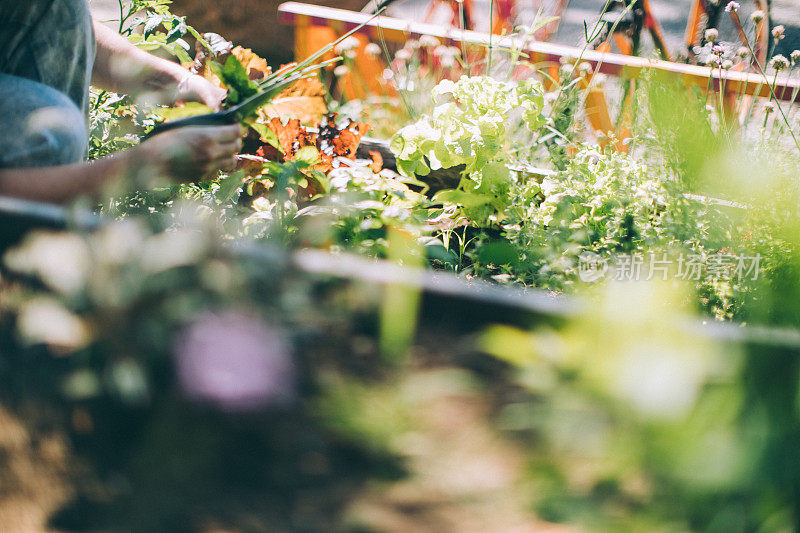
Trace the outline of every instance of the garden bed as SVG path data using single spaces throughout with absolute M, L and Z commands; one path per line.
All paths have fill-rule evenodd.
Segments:
M 248 131 L 237 169 L 196 184 L 125 183 L 91 212 L 0 200 L 0 220 L 6 233 L 0 282 L 0 522 L 17 531 L 789 531 L 800 523 L 795 437 L 800 433 L 800 146 L 796 145 L 794 58 L 788 76 L 692 68 L 707 86 L 692 81 L 692 89 L 650 75 L 643 61 L 635 84 L 624 81 L 615 133 L 594 131 L 587 105 L 598 81 L 584 67 L 541 63 L 510 45 L 530 34 L 479 44 L 420 34 L 394 48 L 360 35 L 339 41 L 330 53 L 341 60 L 288 86 L 246 121 Z M 234 106 L 273 80 L 271 66 L 248 49 L 209 35 L 212 49 L 188 45 L 196 33 L 167 11 L 148 12 L 157 3 L 141 2 L 147 31 L 130 35 L 144 46 L 171 50 L 197 73 L 227 89 Z M 158 123 L 208 111 L 192 107 L 167 110 L 106 92 L 92 92 L 90 157 L 97 158 L 136 142 Z M 737 80 L 739 115 L 709 79 Z M 598 71 L 606 55 L 586 52 Z M 368 84 L 363 72 L 382 74 Z M 687 67 L 657 64 L 676 73 Z

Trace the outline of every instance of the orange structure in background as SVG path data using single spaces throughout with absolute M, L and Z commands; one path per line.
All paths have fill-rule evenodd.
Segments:
M 770 97 L 770 88 L 761 75 L 750 72 L 707 67 L 639 57 L 611 52 L 608 45 L 598 46 L 597 50 L 585 50 L 541 41 L 525 42 L 525 51 L 530 61 L 552 75 L 557 75 L 559 64 L 576 62 L 580 57 L 582 77 L 580 83 L 586 90 L 586 114 L 592 128 L 603 135 L 616 138 L 621 149 L 628 134 L 623 116 L 614 123 L 602 86 L 592 82 L 595 73 L 619 78 L 631 83 L 647 71 L 653 78 L 676 81 L 705 90 L 724 91 L 723 99 L 734 103 L 738 95 L 753 97 Z M 367 41 L 377 42 L 382 38 L 388 42 L 403 44 L 409 39 L 428 34 L 448 43 L 462 42 L 488 45 L 490 36 L 485 33 L 426 23 L 415 23 L 383 16 L 372 19 L 368 14 L 291 2 L 279 6 L 279 18 L 282 23 L 294 25 L 297 29 L 296 38 L 297 59 L 302 59 L 345 32 L 365 23 L 358 34 L 362 44 L 355 62 L 360 67 L 364 64 L 363 77 L 371 93 L 379 94 L 387 88 L 380 81 L 384 66 L 376 56 L 364 57 L 363 48 Z M 775 83 L 774 90 L 777 100 L 791 101 L 795 91 L 800 91 L 800 81 L 781 78 Z M 494 38 L 494 45 L 509 47 L 520 43 L 507 35 Z M 354 97 L 363 97 L 365 90 L 354 83 L 349 90 Z M 762 26 L 758 31 L 759 36 L 770 34 Z M 615 38 L 615 44 L 626 44 L 625 40 Z M 631 47 L 624 47 L 623 52 L 636 51 Z M 690 26 L 694 26 L 701 17 L 694 21 L 690 20 Z

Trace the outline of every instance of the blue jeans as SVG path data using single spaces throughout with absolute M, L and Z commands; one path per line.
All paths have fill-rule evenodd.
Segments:
M 86 0 L 0 0 L 0 168 L 13 168 L 61 165 L 80 161 L 85 158 L 88 143 L 87 125 L 88 91 L 95 54 L 95 42 L 91 19 Z

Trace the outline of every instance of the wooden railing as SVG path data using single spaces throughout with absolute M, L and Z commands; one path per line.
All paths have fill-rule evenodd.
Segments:
M 579 48 L 544 42 L 531 42 L 512 36 L 492 36 L 492 44 L 497 47 L 522 49 L 529 57 L 530 62 L 541 65 L 559 65 L 564 62 L 575 62 L 579 60 L 591 66 L 593 72 L 626 79 L 637 79 L 646 73 L 655 79 L 679 81 L 685 85 L 724 91 L 729 94 L 769 97 L 771 80 L 767 81 L 759 74 L 684 64 Z M 463 42 L 488 45 L 490 36 L 480 32 L 443 27 L 439 25 L 413 22 L 386 16 L 372 17 L 368 14 L 295 2 L 287 2 L 279 6 L 279 22 L 296 26 L 296 49 L 301 57 L 309 55 L 315 50 L 309 50 L 305 40 L 309 36 L 303 31 L 313 27 L 327 27 L 340 34 L 365 24 L 359 32 L 362 36 L 377 42 L 381 37 L 388 42 L 402 43 L 426 34 L 450 43 Z M 779 78 L 773 87 L 777 100 L 790 101 L 800 88 L 800 80 Z

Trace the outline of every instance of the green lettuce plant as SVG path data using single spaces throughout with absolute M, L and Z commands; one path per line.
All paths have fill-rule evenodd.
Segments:
M 533 133 L 543 126 L 544 97 L 541 85 L 533 80 L 505 82 L 482 76 L 462 77 L 457 81 L 444 80 L 433 89 L 433 97 L 441 103 L 428 115 L 398 131 L 392 140 L 391 147 L 397 158 L 398 169 L 405 175 L 425 176 L 436 170 L 463 166 L 462 178 L 457 188 L 440 191 L 433 200 L 460 205 L 467 217 L 480 225 L 485 225 L 492 215 L 501 215 L 509 203 L 509 193 L 513 175 L 507 166 L 513 162 L 509 152 L 512 135 L 520 125 Z

